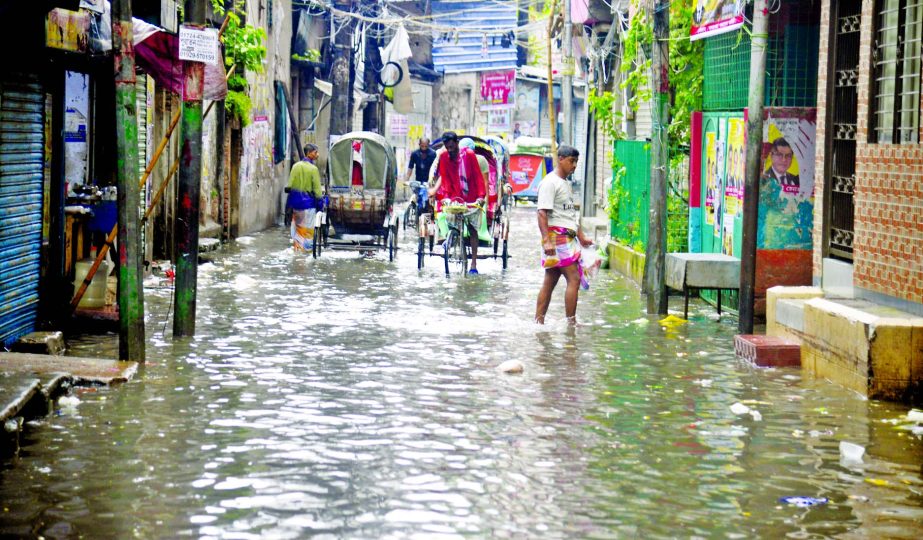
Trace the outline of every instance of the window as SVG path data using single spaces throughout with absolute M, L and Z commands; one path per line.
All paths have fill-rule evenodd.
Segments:
M 923 0 L 880 0 L 876 3 L 877 26 L 873 48 L 874 75 L 872 93 L 873 98 L 870 137 L 872 143 L 914 143 L 918 141 L 920 114 L 921 39 L 923 31 Z

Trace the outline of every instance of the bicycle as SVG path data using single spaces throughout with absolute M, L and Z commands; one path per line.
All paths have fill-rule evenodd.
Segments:
M 462 275 L 467 275 L 469 254 L 466 239 L 466 234 L 469 230 L 469 226 L 474 229 L 477 235 L 478 223 L 476 218 L 480 219 L 483 208 L 481 203 L 470 204 L 455 202 L 444 202 L 442 207 L 444 212 L 448 215 L 447 222 L 449 229 L 444 245 L 444 255 L 445 271 L 447 276 L 451 274 L 450 263 L 460 264 Z
M 428 195 L 427 185 L 414 180 L 409 182 L 409 186 L 412 192 L 412 196 L 404 212 L 403 221 L 404 231 L 409 227 L 418 231 L 418 224 L 420 216 L 424 213 L 427 207 Z

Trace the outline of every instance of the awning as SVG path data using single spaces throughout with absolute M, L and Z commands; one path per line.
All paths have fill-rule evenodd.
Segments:
M 158 84 L 177 94 L 182 95 L 184 61 L 178 59 L 179 36 L 171 34 L 156 26 L 134 17 L 132 21 L 133 40 L 136 62 L 147 74 L 153 77 Z M 224 65 L 220 63 L 216 65 L 205 64 L 205 77 L 204 100 L 220 100 L 225 98 L 227 94 L 226 73 Z M 104 9 L 99 15 L 99 34 L 96 38 L 101 50 L 105 52 L 111 51 L 111 6 L 107 0 L 100 7 L 100 2 L 95 1 L 95 7 Z

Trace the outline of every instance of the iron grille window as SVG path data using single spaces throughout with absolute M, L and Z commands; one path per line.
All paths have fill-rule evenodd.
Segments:
M 873 51 L 875 78 L 873 82 L 872 143 L 914 143 L 918 141 L 920 110 L 921 42 L 923 31 L 923 0 L 878 0 L 877 5 L 877 26 Z

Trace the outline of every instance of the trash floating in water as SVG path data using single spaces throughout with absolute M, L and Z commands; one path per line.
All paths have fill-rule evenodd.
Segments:
M 829 498 L 821 497 L 821 498 L 797 496 L 789 496 L 787 497 L 780 497 L 779 502 L 792 505 L 803 508 L 826 504 L 829 502 Z
M 841 460 L 849 462 L 857 462 L 861 463 L 865 450 L 864 446 L 845 441 L 840 441 L 839 448 Z
M 874 478 L 865 478 L 865 482 L 877 486 L 882 487 L 886 487 L 892 484 L 886 480 Z
M 711 387 L 713 382 L 711 379 L 698 379 L 693 381 L 693 385 L 694 384 L 704 387 L 703 388 Z
M 668 315 L 668 316 L 660 320 L 659 323 L 662 326 L 669 328 L 675 327 L 684 324 L 688 322 L 687 320 L 673 315 Z
M 907 414 L 906 418 L 908 422 L 923 423 L 923 411 L 915 409 L 911 409 Z
M 640 319 L 633 320 L 632 323 L 635 324 L 644 325 L 649 324 L 649 320 L 645 318 L 638 318 Z
M 742 415 L 746 414 L 750 412 L 750 408 L 745 405 L 741 403 L 737 402 L 730 406 L 730 411 L 737 415 Z
M 498 371 L 511 374 L 514 373 L 522 373 L 524 369 L 522 362 L 515 360 L 509 360 L 500 364 L 497 368 Z
M 58 399 L 58 406 L 63 409 L 75 409 L 80 402 L 79 398 L 75 396 L 63 396 Z
M 760 412 L 752 408 L 749 412 L 754 421 L 761 421 L 762 417 Z

